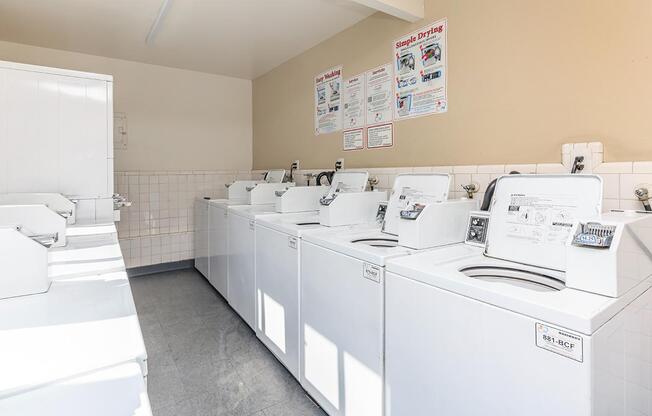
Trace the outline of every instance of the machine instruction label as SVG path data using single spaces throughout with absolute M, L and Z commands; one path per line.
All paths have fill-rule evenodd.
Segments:
M 573 228 L 579 203 L 574 196 L 557 195 L 511 194 L 507 218 L 509 226 L 507 233 L 509 237 L 538 244 L 559 245 L 565 244 Z
M 583 362 L 583 340 L 582 336 L 568 331 L 556 328 L 538 322 L 535 324 L 536 342 L 537 347 L 556 353 L 579 362 Z
M 288 237 L 288 246 L 293 249 L 297 249 L 297 244 L 298 242 L 296 237 Z
M 367 279 L 371 280 L 377 283 L 381 282 L 382 273 L 382 269 L 378 266 L 368 263 L 363 263 L 363 277 Z

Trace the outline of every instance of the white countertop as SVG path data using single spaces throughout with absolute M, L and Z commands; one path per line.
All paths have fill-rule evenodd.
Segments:
M 140 365 L 142 373 L 146 375 L 146 351 L 128 279 L 117 240 L 117 233 L 113 224 L 96 226 L 70 227 L 68 246 L 50 251 L 50 268 L 53 279 L 50 289 L 47 293 L 0 300 L 0 398 L 16 395 L 80 375 L 125 363 L 134 362 Z

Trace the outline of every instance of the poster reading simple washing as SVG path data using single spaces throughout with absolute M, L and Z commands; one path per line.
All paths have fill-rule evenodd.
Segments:
M 447 111 L 447 20 L 443 19 L 414 32 L 404 36 L 394 42 L 394 49 L 396 62 L 395 67 L 396 74 L 395 81 L 396 92 L 395 111 L 395 116 L 397 120 L 445 112 Z
M 393 73 L 392 69 L 393 65 L 389 63 L 366 72 L 366 92 L 367 96 L 366 109 L 366 125 L 372 125 L 388 122 L 392 120 L 393 108 Z
M 354 129 L 364 127 L 365 121 L 365 82 L 364 84 L 365 74 L 360 74 L 344 81 L 343 104 L 343 129 Z
M 342 66 L 338 66 L 316 75 L 314 84 L 315 90 L 315 135 L 330 133 L 342 130 L 341 94 L 342 74 Z

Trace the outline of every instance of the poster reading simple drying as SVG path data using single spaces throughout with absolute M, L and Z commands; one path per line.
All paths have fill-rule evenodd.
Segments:
M 393 123 L 388 123 L 386 124 L 369 127 L 367 129 L 367 148 L 371 149 L 374 148 L 389 147 L 393 146 Z
M 344 81 L 343 102 L 343 129 L 352 129 L 364 127 L 365 121 L 365 74 L 360 74 Z
M 390 63 L 371 70 L 366 72 L 366 91 L 367 95 L 366 112 L 366 124 L 371 125 L 388 122 L 392 120 L 393 108 L 393 77 L 392 64 Z
M 350 130 L 345 130 L 343 133 L 343 151 L 356 150 L 360 150 L 364 148 L 364 131 L 363 127 L 358 129 Z
M 314 82 L 315 94 L 315 135 L 330 133 L 338 131 L 342 129 L 341 94 L 342 72 L 342 67 L 340 66 L 328 70 L 317 75 Z
M 447 112 L 447 85 L 446 81 L 447 71 L 447 20 L 443 19 L 419 30 L 404 36 L 394 43 L 396 83 L 395 120 L 426 115 Z

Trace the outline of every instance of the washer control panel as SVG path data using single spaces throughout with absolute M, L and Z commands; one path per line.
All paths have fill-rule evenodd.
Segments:
M 465 239 L 465 243 L 476 246 L 484 247 L 486 243 L 487 230 L 489 223 L 489 211 L 472 211 L 470 215 Z

